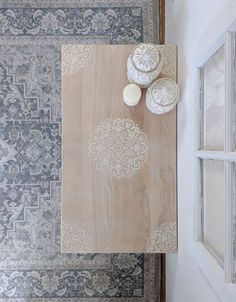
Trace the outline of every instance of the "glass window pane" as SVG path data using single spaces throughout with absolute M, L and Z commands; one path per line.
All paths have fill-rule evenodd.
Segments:
M 233 224 L 233 280 L 235 284 L 236 282 L 236 163 L 232 163 L 232 176 L 233 174 L 232 181 L 232 195 L 234 207 L 234 211 L 233 216 L 234 217 Z
M 236 151 L 236 94 L 235 92 L 233 107 L 233 125 L 232 129 L 233 131 L 232 130 L 233 140 L 233 151 Z M 235 87 L 236 89 L 236 85 L 235 83 Z
M 202 160 L 202 186 L 203 208 L 203 242 L 212 255 L 217 259 L 219 263 L 223 266 L 224 260 L 225 238 L 225 209 L 224 186 L 224 162 L 215 160 Z
M 203 95 L 203 105 L 202 128 L 203 132 L 202 143 L 203 149 L 212 150 L 224 150 L 225 122 L 224 116 L 225 114 L 225 56 L 224 47 L 222 47 L 205 65 L 203 69 L 203 88 L 204 86 Z
M 233 115 L 232 121 L 233 125 L 232 126 L 233 146 L 233 151 L 236 151 L 236 65 L 234 65 L 232 64 L 233 69 L 232 78 L 232 86 L 233 92 L 232 90 L 233 100 L 233 105 L 232 103 L 233 110 L 232 110 L 233 112 L 232 117 Z M 236 52 L 235 55 L 236 57 Z M 236 61 L 236 58 L 235 59 Z

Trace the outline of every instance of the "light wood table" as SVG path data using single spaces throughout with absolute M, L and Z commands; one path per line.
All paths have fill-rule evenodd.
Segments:
M 62 75 L 63 123 L 62 134 L 63 140 L 62 181 L 62 244 L 61 249 L 63 253 L 132 252 L 164 253 L 176 251 L 176 109 L 159 117 L 151 113 L 145 108 L 145 90 L 141 102 L 136 106 L 131 108 L 125 105 L 122 100 L 122 90 L 128 83 L 126 72 L 126 64 L 128 56 L 134 46 L 119 46 L 99 45 L 95 46 L 67 45 L 62 48 Z M 156 46 L 160 50 L 164 64 L 161 77 L 176 78 L 176 48 L 172 46 Z

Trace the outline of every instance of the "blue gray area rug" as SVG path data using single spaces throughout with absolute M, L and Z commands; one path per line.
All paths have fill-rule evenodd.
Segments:
M 114 44 L 147 42 L 158 42 L 158 6 L 156 0 L 86 0 L 68 0 L 4 1 L 0 0 L 0 301 L 55 301 L 68 302 L 105 301 L 150 302 L 159 301 L 160 269 L 160 256 L 135 254 L 60 254 L 60 189 L 61 145 L 61 75 L 60 48 L 63 43 L 109 43 Z

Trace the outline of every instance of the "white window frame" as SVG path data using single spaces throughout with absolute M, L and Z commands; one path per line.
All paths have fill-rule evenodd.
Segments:
M 233 261 L 233 214 L 235 211 L 235 205 L 233 201 L 233 189 L 231 180 L 232 174 L 231 163 L 236 162 L 236 152 L 233 152 L 233 133 L 232 129 L 233 121 L 233 116 L 236 112 L 232 110 L 235 105 L 236 100 L 232 100 L 234 95 L 236 98 L 236 21 L 231 26 L 206 53 L 198 62 L 196 66 L 195 95 L 195 150 L 194 154 L 195 174 L 195 239 L 194 246 L 198 260 L 199 265 L 201 270 L 223 301 L 225 298 L 224 293 L 226 288 L 233 290 L 229 292 L 229 302 L 233 294 L 235 300 L 236 290 L 236 286 L 233 282 L 233 271 L 232 267 Z M 224 161 L 225 165 L 225 240 L 224 269 L 217 262 L 217 261 L 207 249 L 202 241 L 202 214 L 203 212 L 201 196 L 201 172 L 200 161 L 204 159 L 212 159 Z M 223 46 L 225 47 L 225 82 L 226 86 L 225 91 L 225 144 L 224 151 L 207 151 L 200 148 L 202 134 L 201 123 L 201 118 L 202 110 L 200 106 L 202 102 L 203 84 L 203 68 L 212 56 Z

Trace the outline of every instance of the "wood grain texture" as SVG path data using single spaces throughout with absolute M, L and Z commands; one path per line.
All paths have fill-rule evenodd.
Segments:
M 75 62 L 70 65 L 74 52 L 65 45 L 62 50 L 62 63 L 64 72 L 62 78 L 63 124 L 62 134 L 63 138 L 62 183 L 62 252 L 110 252 L 174 252 L 176 245 L 176 110 L 161 116 L 157 116 L 149 112 L 145 106 L 145 91 L 140 103 L 132 108 L 125 105 L 122 100 L 122 90 L 128 83 L 126 72 L 126 64 L 128 56 L 133 46 L 122 46 L 98 45 L 89 47 L 84 52 L 83 47 L 73 51 L 78 52 Z M 131 120 L 146 134 L 148 149 L 146 162 L 131 176 L 116 177 L 108 170 L 98 170 L 89 149 L 96 128 L 107 119 L 126 119 Z M 165 59 L 165 65 L 161 76 L 175 78 L 176 58 L 175 47 L 158 46 Z
M 165 0 L 160 0 L 158 1 L 159 5 L 159 43 L 161 44 L 165 44 Z

